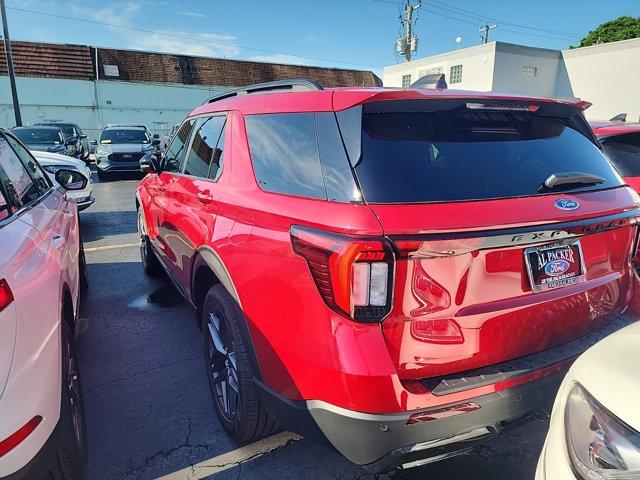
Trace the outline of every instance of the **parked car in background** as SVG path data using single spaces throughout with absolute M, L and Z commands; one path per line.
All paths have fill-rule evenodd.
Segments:
M 86 460 L 86 432 L 81 385 L 74 345 L 80 290 L 86 279 L 84 255 L 80 238 L 76 204 L 65 195 L 65 190 L 79 190 L 85 187 L 86 179 L 76 170 L 61 169 L 56 172 L 56 184 L 52 182 L 26 148 L 9 131 L 2 129 L 0 133 L 0 478 L 80 479 Z
M 637 408 L 640 395 L 640 377 L 638 373 L 640 362 L 640 324 L 635 324 L 616 333 L 598 343 L 579 357 L 568 372 L 558 393 L 551 418 L 550 427 L 537 469 L 536 480 L 562 480 L 576 478 L 580 480 L 603 479 L 640 479 L 640 413 Z
M 64 155 L 74 157 L 76 156 L 76 144 L 68 141 L 60 129 L 56 127 L 36 126 L 27 126 L 23 127 L 14 127 L 11 132 L 24 144 L 31 150 L 50 152 Z
M 144 155 L 156 151 L 156 146 L 152 144 L 151 133 L 145 125 L 130 125 L 109 125 L 102 130 L 95 152 L 98 177 L 102 180 L 106 179 L 111 173 L 139 171 L 140 167 L 139 162 Z
M 612 121 L 606 122 L 591 122 L 591 125 L 603 148 L 605 154 L 623 177 L 625 181 L 637 191 L 640 192 L 640 122 Z
M 87 139 L 87 135 L 85 135 L 77 124 L 58 122 L 50 122 L 46 123 L 37 123 L 33 126 L 50 126 L 59 128 L 63 133 L 68 143 L 75 143 L 76 148 L 74 157 L 79 159 L 88 164 L 90 163 L 89 154 L 90 156 L 89 147 L 89 143 Z
M 32 153 L 38 162 L 48 174 L 50 178 L 54 181 L 56 172 L 61 169 L 68 169 L 77 171 L 87 178 L 87 184 L 84 189 L 70 191 L 66 194 L 77 203 L 78 211 L 85 210 L 95 202 L 92 192 L 93 183 L 91 179 L 91 171 L 88 165 L 80 160 L 66 156 L 48 152 L 32 151 Z
M 237 441 L 253 441 L 281 427 L 331 444 L 348 459 L 374 472 L 405 469 L 466 453 L 477 441 L 531 420 L 541 408 L 549 407 L 573 359 L 599 340 L 637 320 L 627 309 L 639 285 L 630 254 L 636 247 L 638 198 L 603 156 L 582 112 L 588 102 L 426 88 L 367 88 L 325 89 L 308 80 L 255 85 L 215 97 L 189 114 L 161 157 L 147 156 L 140 167 L 147 173 L 135 192 L 143 268 L 150 274 L 164 269 L 195 310 L 202 332 L 205 366 L 214 406 L 223 427 Z

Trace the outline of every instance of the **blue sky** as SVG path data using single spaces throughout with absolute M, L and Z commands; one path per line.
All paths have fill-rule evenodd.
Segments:
M 373 69 L 380 74 L 383 66 L 400 62 L 394 52 L 394 43 L 399 31 L 398 6 L 393 0 L 240 0 L 179 1 L 119 0 L 90 1 L 78 0 L 6 0 L 12 38 L 17 39 L 82 44 L 253 60 L 311 64 L 336 67 Z M 504 22 L 490 34 L 490 39 L 550 48 L 563 49 L 577 43 L 583 35 L 604 21 L 623 15 L 640 16 L 640 0 L 541 0 L 531 1 L 509 0 L 423 0 L 415 31 L 420 40 L 419 57 L 455 49 L 455 36 L 461 36 L 463 47 L 479 44 L 478 26 L 484 21 L 478 14 Z M 150 31 L 145 32 L 73 20 L 59 17 L 72 17 Z M 16 9 L 44 12 L 58 17 L 35 14 Z

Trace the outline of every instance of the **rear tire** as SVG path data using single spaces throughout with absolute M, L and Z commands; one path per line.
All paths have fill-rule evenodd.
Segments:
M 159 261 L 151 247 L 149 238 L 146 234 L 145 222 L 141 208 L 138 211 L 138 229 L 140 236 L 140 251 L 142 268 L 147 275 L 156 276 L 161 273 L 162 269 Z
M 244 321 L 241 310 L 235 301 L 221 284 L 216 284 L 208 292 L 204 301 L 202 322 L 203 344 L 205 368 L 215 409 L 221 424 L 227 433 L 238 442 L 251 442 L 267 436 L 277 431 L 277 424 L 261 405 L 253 380 L 253 375 L 247 353 L 247 349 L 240 334 L 239 323 Z
M 62 379 L 60 420 L 44 448 L 47 453 L 42 458 L 42 462 L 33 470 L 34 478 L 44 480 L 80 480 L 87 461 L 87 440 L 82 391 L 75 352 L 74 339 L 71 329 L 67 322 L 63 318 L 62 325 Z

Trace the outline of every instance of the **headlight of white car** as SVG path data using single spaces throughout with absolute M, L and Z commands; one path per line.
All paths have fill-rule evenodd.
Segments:
M 570 391 L 565 410 L 565 428 L 569 453 L 574 471 L 581 478 L 585 480 L 630 480 L 640 478 L 640 434 L 631 428 L 598 403 L 581 385 L 577 384 Z
M 98 147 L 95 151 L 96 156 L 105 156 L 109 155 L 110 152 L 108 150 Z
M 52 174 L 54 174 L 60 169 L 75 169 L 75 168 L 67 166 L 68 165 L 46 165 L 42 167 L 45 171 L 46 171 Z

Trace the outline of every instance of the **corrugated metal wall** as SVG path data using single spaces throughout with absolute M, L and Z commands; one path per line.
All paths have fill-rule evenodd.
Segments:
M 91 139 L 95 138 L 103 126 L 109 123 L 144 123 L 155 133 L 168 133 L 174 125 L 180 123 L 188 112 L 210 97 L 225 90 L 221 88 L 164 84 L 137 83 L 117 81 L 98 81 L 97 86 L 95 81 L 43 78 L 17 77 L 17 86 L 24 125 L 45 121 L 65 121 L 77 123 Z M 9 82 L 7 76 L 1 76 L 0 81 L 0 126 L 9 128 L 15 125 Z

